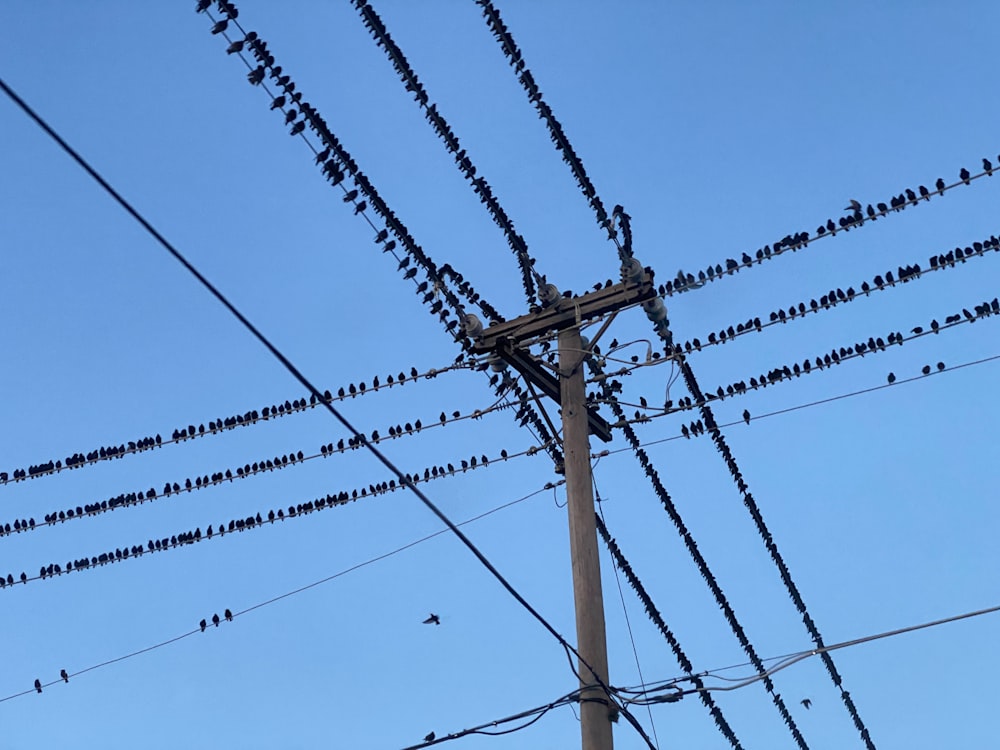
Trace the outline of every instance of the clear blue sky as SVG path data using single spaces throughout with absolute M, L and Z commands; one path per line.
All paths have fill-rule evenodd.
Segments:
M 849 199 L 872 203 L 998 159 L 996 76 L 987 51 L 1000 17 L 993 3 L 552 3 L 502 2 L 498 7 L 605 202 L 632 214 L 636 256 L 666 281 L 840 216 Z M 0 6 L 0 73 L 323 389 L 449 364 L 459 352 L 310 158 L 195 7 L 195 3 L 41 2 Z M 1 704 L 5 747 L 400 747 L 543 704 L 575 688 L 561 649 L 451 537 L 443 536 L 170 646 Z M 0 106 L 0 165 L 1 472 L 298 398 L 304 392 L 246 331 L 6 99 Z M 999 603 L 995 362 L 727 429 L 723 431 L 821 633 L 831 643 Z M 413 495 L 399 492 L 259 529 L 88 571 L 0 590 L 0 698 L 184 633 L 215 612 L 242 610 L 441 529 Z M 455 266 L 508 318 L 526 311 L 516 264 L 506 244 L 348 3 L 242 1 L 239 21 L 259 34 L 432 259 Z M 576 293 L 617 274 L 617 259 L 472 1 L 374 5 L 551 280 Z M 997 233 L 998 176 L 667 301 L 675 336 L 682 341 L 822 294 Z M 987 617 L 838 652 L 834 658 L 878 748 L 988 747 L 992 741 L 997 619 Z M 193 493 L 0 539 L 0 572 L 37 574 L 38 568 L 391 478 L 371 457 L 356 451 Z M 719 455 L 704 437 L 650 445 L 649 454 L 760 655 L 806 650 L 811 644 Z M 896 330 L 905 332 L 997 296 L 1000 255 L 992 254 L 877 295 L 694 354 L 689 361 L 705 390 Z M 309 455 L 347 435 L 329 415 L 317 410 L 0 489 L 3 524 L 300 450 Z M 746 661 L 634 458 L 627 451 L 601 459 L 594 473 L 610 529 L 699 671 Z M 468 534 L 559 631 L 576 641 L 562 491 L 545 492 L 467 527 Z M 924 364 L 954 365 L 1000 354 L 994 317 L 716 405 L 720 423 L 771 412 L 917 375 Z M 483 374 L 457 371 L 343 403 L 343 413 L 364 431 L 490 406 L 495 399 Z M 534 444 L 507 412 L 382 444 L 404 472 Z M 422 486 L 457 521 L 537 491 L 555 477 L 544 453 Z M 774 679 L 812 749 L 863 747 L 818 659 L 789 668 Z M 717 699 L 746 748 L 794 747 L 762 686 L 719 694 Z M 691 697 L 652 710 L 661 747 L 727 748 L 700 702 Z M 468 748 L 572 747 L 580 740 L 574 713 L 563 707 L 520 734 L 458 741 Z M 640 682 L 610 559 L 602 557 L 612 684 Z M 670 651 L 627 588 L 624 599 L 646 681 L 681 675 Z M 670 368 L 652 367 L 625 378 L 624 401 L 662 403 Z M 654 336 L 644 315 L 630 310 L 608 332 L 622 342 Z M 672 415 L 637 428 L 645 443 L 675 436 L 694 415 Z M 616 730 L 617 748 L 642 746 L 624 722 Z M 431 610 L 442 617 L 440 628 L 420 624 Z

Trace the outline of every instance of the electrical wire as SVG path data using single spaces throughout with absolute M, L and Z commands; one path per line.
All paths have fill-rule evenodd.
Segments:
M 879 640 L 986 615 L 1000 612 L 999 605 L 883 632 L 804 651 L 797 652 L 780 657 L 772 657 L 768 660 L 781 660 L 779 664 L 767 670 L 768 677 L 806 659 L 838 650 L 868 643 Z M 730 686 L 708 686 L 682 690 L 679 696 L 702 692 L 724 692 L 736 690 L 762 679 L 762 675 L 754 675 L 743 679 L 723 678 L 713 673 L 736 668 L 744 665 L 732 666 L 700 673 L 698 677 L 713 677 L 738 683 Z M 680 683 L 691 680 L 690 676 L 683 676 L 666 681 L 657 690 L 666 688 L 675 689 Z M 621 691 L 644 694 L 650 692 L 644 688 Z M 629 703 L 645 704 L 642 700 L 625 699 Z M 664 702 L 653 699 L 649 702 Z
M 448 533 L 450 529 L 441 529 L 416 540 L 356 564 L 325 577 L 250 606 L 233 613 L 233 619 L 291 597 L 393 556 L 425 542 Z M 73 678 L 135 657 L 173 644 L 201 632 L 201 627 L 194 629 L 135 651 L 68 673 L 68 677 Z M 548 485 L 525 495 L 458 523 L 459 526 L 467 525 L 523 502 L 548 490 Z M 11 694 L 0 698 L 0 703 L 34 693 L 36 689 L 32 689 Z M 62 682 L 62 678 L 41 684 L 43 688 Z M 562 484 L 565 480 L 561 480 L 556 484 Z

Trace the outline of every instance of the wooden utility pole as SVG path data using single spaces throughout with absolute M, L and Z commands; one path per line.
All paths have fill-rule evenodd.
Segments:
M 566 481 L 570 545 L 577 629 L 578 670 L 580 678 L 580 715 L 583 750 L 613 750 L 612 719 L 618 710 L 605 690 L 609 683 L 604 611 L 597 540 L 589 441 L 590 432 L 606 442 L 611 440 L 611 426 L 586 404 L 584 366 L 588 353 L 584 350 L 580 328 L 582 322 L 639 303 L 657 302 L 650 272 L 633 262 L 633 268 L 623 269 L 624 282 L 576 297 L 564 298 L 550 285 L 545 291 L 548 305 L 516 319 L 496 324 L 485 331 L 471 316 L 466 322 L 467 332 L 474 339 L 473 352 L 495 354 L 510 364 L 545 395 L 559 403 L 562 411 L 564 464 L 562 468 Z M 554 331 L 559 331 L 559 355 L 558 380 L 521 344 Z
M 614 709 L 609 696 L 600 685 L 608 686 L 608 665 L 604 611 L 597 538 L 589 443 L 589 433 L 585 391 L 584 368 L 585 354 L 579 329 L 574 327 L 559 333 L 559 365 L 566 487 L 577 635 L 577 647 L 581 658 L 578 667 L 581 680 L 580 715 L 583 750 L 613 750 L 612 717 Z

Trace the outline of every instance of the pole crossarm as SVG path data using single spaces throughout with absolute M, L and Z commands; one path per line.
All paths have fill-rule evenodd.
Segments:
M 657 296 L 651 271 L 643 269 L 636 280 L 629 279 L 577 297 L 561 297 L 549 305 L 512 320 L 494 324 L 473 338 L 472 351 L 477 354 L 492 353 L 510 364 L 545 395 L 561 405 L 560 382 L 526 349 L 518 345 L 543 335 L 566 330 L 589 320 L 648 300 Z M 603 442 L 612 441 L 611 425 L 591 408 L 587 408 L 589 431 Z
M 554 304 L 517 318 L 495 324 L 488 328 L 473 342 L 472 352 L 481 354 L 498 351 L 498 343 L 502 340 L 507 340 L 516 345 L 522 342 L 551 332 L 564 330 L 587 320 L 651 299 L 657 295 L 651 272 L 646 268 L 638 282 L 623 282 L 575 297 L 558 299 Z

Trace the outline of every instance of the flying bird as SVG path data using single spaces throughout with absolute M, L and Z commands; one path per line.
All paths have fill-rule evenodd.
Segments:
M 859 212 L 863 209 L 861 205 L 856 199 L 850 199 L 849 204 L 844 210 L 854 212 Z
M 805 698 L 800 701 L 801 705 L 803 705 L 807 710 L 810 709 L 812 702 L 809 698 Z
M 433 613 L 430 613 L 429 617 L 423 620 L 423 624 L 429 624 L 440 625 L 440 619 L 438 615 Z

